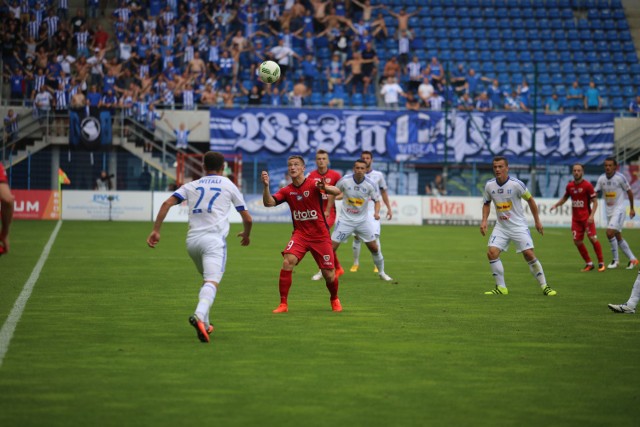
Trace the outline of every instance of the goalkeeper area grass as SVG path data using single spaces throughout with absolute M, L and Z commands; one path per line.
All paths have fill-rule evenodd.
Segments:
M 201 280 L 185 250 L 186 224 L 164 224 L 158 248 L 150 250 L 145 243 L 151 223 L 99 222 L 64 222 L 9 343 L 0 340 L 6 351 L 0 367 L 0 426 L 136 425 L 151 426 L 214 424 L 221 426 L 291 426 L 560 425 L 564 426 L 637 425 L 637 366 L 640 355 L 640 316 L 610 313 L 606 304 L 626 302 L 638 269 L 580 273 L 584 263 L 573 244 L 569 229 L 546 229 L 544 237 L 533 231 L 536 253 L 557 296 L 545 298 L 522 257 L 512 248 L 502 255 L 509 296 L 483 295 L 495 286 L 486 257 L 487 237 L 481 237 L 478 227 L 383 226 L 381 238 L 386 270 L 399 284 L 384 283 L 374 274 L 371 256 L 363 245 L 359 272 L 350 274 L 351 244 L 343 244 L 337 253 L 347 273 L 339 279 L 343 313 L 332 313 L 324 282 L 309 279 L 318 270 L 310 254 L 295 269 L 287 314 L 272 314 L 279 302 L 278 281 L 282 251 L 291 235 L 291 224 L 254 224 L 251 246 L 242 248 L 235 236 L 241 225 L 233 225 L 228 238 L 228 263 L 210 316 L 216 328 L 210 344 L 201 344 L 187 320 L 195 308 Z M 52 222 L 15 221 L 12 229 L 10 254 L 0 257 L 0 325 L 4 325 L 56 224 Z M 623 231 L 632 249 L 640 256 L 640 230 Z M 603 230 L 599 232 L 607 265 L 612 258 Z

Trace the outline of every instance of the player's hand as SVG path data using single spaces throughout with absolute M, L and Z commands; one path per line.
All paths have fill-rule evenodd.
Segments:
M 590 216 L 587 221 L 587 225 L 588 223 L 589 225 L 593 223 L 594 221 L 593 217 L 591 216 Z
M 376 220 L 380 220 L 380 216 L 379 213 L 374 213 L 374 219 Z
M 536 222 L 535 227 L 538 232 L 542 235 L 544 234 L 544 232 L 542 224 L 540 222 Z
M 147 243 L 149 247 L 154 248 L 160 240 L 160 233 L 155 231 L 152 231 L 148 237 L 147 239 Z
M 321 180 L 316 181 L 316 187 L 320 189 L 322 191 L 324 191 L 326 186 L 326 183 L 324 178 L 319 179 Z
M 550 208 L 550 212 L 551 212 L 557 209 L 557 207 L 558 206 L 554 205 Z
M 480 232 L 482 236 L 485 236 L 487 228 L 487 222 L 485 221 L 483 221 L 480 226 Z
M 250 243 L 250 239 L 248 235 L 243 232 L 239 232 L 237 235 L 237 237 L 241 237 L 241 246 L 248 246 Z
M 392 210 L 390 209 L 388 209 L 386 213 L 386 218 L 387 220 L 391 220 L 393 216 Z
M 631 219 L 635 217 L 635 210 L 632 208 L 631 207 L 629 214 L 629 215 Z
M 262 171 L 261 176 L 261 180 L 264 185 L 268 187 L 269 185 L 270 180 L 269 175 L 267 171 Z
M 324 214 L 325 218 L 329 218 L 331 213 L 329 210 L 325 211 Z

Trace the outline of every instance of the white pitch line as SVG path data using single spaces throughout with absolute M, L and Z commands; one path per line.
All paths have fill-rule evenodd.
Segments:
M 26 282 L 11 311 L 0 332 L 0 368 L 2 365 L 4 357 L 8 350 L 10 342 L 26 305 L 31 294 L 34 286 L 38 279 L 41 271 L 48 257 L 62 223 L 61 219 L 57 224 L 44 248 L 40 257 L 30 276 Z

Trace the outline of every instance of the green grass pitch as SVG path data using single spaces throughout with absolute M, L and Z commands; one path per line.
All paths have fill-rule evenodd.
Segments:
M 232 426 L 494 426 L 498 425 L 565 426 L 637 425 L 639 392 L 637 369 L 640 355 L 640 315 L 615 315 L 605 305 L 626 301 L 638 271 L 579 272 L 583 264 L 567 229 L 547 229 L 543 238 L 535 234 L 536 252 L 558 297 L 544 297 L 521 256 L 512 251 L 503 255 L 509 296 L 484 296 L 494 285 L 485 255 L 487 238 L 480 235 L 477 227 L 421 227 L 383 226 L 382 245 L 387 272 L 400 284 L 383 283 L 373 274 L 371 256 L 363 249 L 360 273 L 346 273 L 339 282 L 343 313 L 332 313 L 324 283 L 309 280 L 316 268 L 310 255 L 295 270 L 287 315 L 271 314 L 279 302 L 277 282 L 282 250 L 291 232 L 290 224 L 254 224 L 251 247 L 240 247 L 235 235 L 241 227 L 233 225 L 228 242 L 228 265 L 211 315 L 216 328 L 211 345 L 200 344 L 187 320 L 195 307 L 200 280 L 184 248 L 186 224 L 164 224 L 160 245 L 154 251 L 145 246 L 150 223 L 64 222 L 40 277 L 27 304 L 0 369 L 0 426 L 170 426 L 203 425 Z M 0 258 L 0 326 L 4 323 L 55 225 L 51 222 L 16 222 L 12 231 L 12 253 Z M 640 231 L 624 230 L 631 247 L 640 255 Z M 340 247 L 339 256 L 347 270 L 351 263 L 351 244 Z M 599 231 L 607 264 L 611 259 L 609 244 Z

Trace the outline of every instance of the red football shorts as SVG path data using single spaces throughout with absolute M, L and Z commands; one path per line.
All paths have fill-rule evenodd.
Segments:
M 307 252 L 311 252 L 311 253 L 320 269 L 334 269 L 334 255 L 331 241 L 329 236 L 320 240 L 316 238 L 311 239 L 295 230 L 288 244 L 281 254 L 293 254 L 300 261 L 303 259 Z
M 588 224 L 586 220 L 584 221 L 572 221 L 572 225 L 571 227 L 573 235 L 574 240 L 582 241 L 586 232 L 587 236 L 591 237 L 596 235 L 595 222 Z

